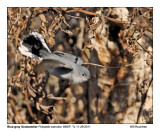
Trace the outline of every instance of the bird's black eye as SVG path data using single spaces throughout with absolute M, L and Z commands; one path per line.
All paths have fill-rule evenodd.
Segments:
M 85 76 L 85 74 L 83 73 L 80 75 Z

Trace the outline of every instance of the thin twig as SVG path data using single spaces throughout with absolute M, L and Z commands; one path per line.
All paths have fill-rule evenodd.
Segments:
M 153 8 L 147 7 L 142 7 L 149 10 L 153 10 Z
M 149 84 L 149 86 L 146 92 L 142 98 L 142 100 L 140 108 L 137 116 L 137 120 L 136 124 L 138 124 L 142 110 L 144 105 L 147 98 L 147 96 L 149 88 L 151 88 L 151 87 L 153 83 L 153 76 Z
M 141 15 L 136 18 L 136 22 L 139 18 L 146 16 L 145 15 L 151 11 L 152 10 L 149 10 L 145 12 Z
M 61 97 L 55 97 L 51 95 L 53 94 L 49 94 L 47 97 L 51 99 L 58 100 L 66 100 L 68 98 L 64 97 L 65 98 Z
M 32 111 L 31 107 L 29 103 L 25 104 L 27 105 L 27 108 L 29 113 L 32 118 L 34 118 L 34 115 Z M 28 101 L 29 101 L 28 95 L 28 91 L 26 89 L 25 92 L 25 100 Z
M 73 16 L 68 14 L 66 14 L 67 16 L 75 18 L 85 19 L 85 18 L 77 16 Z
M 153 57 L 152 53 L 153 52 L 145 48 L 136 40 L 137 44 L 145 51 L 152 57 Z
M 136 62 L 132 64 L 128 64 L 114 67 L 101 65 L 93 63 L 83 63 L 83 65 L 91 65 L 100 67 L 105 68 L 118 68 L 131 66 L 135 64 L 141 62 L 139 61 Z
M 147 30 L 151 32 L 152 34 L 153 32 L 153 28 L 147 28 Z
M 83 10 L 79 8 L 73 8 L 74 10 L 65 11 L 68 13 L 75 12 L 77 12 L 78 11 L 82 13 L 94 16 L 98 15 L 95 13 L 84 10 Z M 105 16 L 105 18 L 109 21 L 111 21 L 115 23 L 124 24 L 130 24 L 130 22 L 117 20 L 112 18 L 108 17 Z
M 85 65 L 90 65 L 97 66 L 105 68 L 107 67 L 105 66 L 93 63 L 82 63 Z

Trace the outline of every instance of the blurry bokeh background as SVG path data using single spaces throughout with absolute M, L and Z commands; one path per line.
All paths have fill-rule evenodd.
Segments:
M 7 115 L 8 123 L 40 123 L 86 123 L 90 124 L 109 123 L 153 123 L 153 98 L 152 94 L 153 88 L 153 74 L 152 76 L 153 67 L 152 63 L 153 57 L 153 8 L 107 8 L 90 8 L 86 7 L 80 8 L 34 8 L 28 7 L 30 8 L 8 8 L 7 11 L 7 27 L 8 38 L 7 47 L 8 51 L 7 56 L 7 66 L 8 70 L 7 81 L 7 98 Z M 68 53 L 73 54 L 82 58 L 86 64 L 85 65 L 90 71 L 93 79 L 87 82 L 75 85 L 70 85 L 69 81 L 61 80 L 45 72 L 35 73 L 33 69 L 40 61 L 22 56 L 18 50 L 19 43 L 28 33 L 34 31 L 41 33 L 49 47 L 53 51 L 62 51 Z M 87 64 L 88 63 L 93 63 L 105 66 L 101 67 Z

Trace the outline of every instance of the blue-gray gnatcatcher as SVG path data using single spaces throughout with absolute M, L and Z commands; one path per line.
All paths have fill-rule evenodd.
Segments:
M 72 84 L 76 84 L 84 82 L 90 79 L 90 73 L 88 69 L 86 67 L 82 66 L 83 62 L 84 61 L 80 58 L 70 54 L 62 52 L 56 51 L 52 53 L 45 42 L 45 41 L 42 36 L 42 35 L 36 32 L 30 32 L 20 43 L 20 47 L 18 47 L 18 48 L 21 53 L 22 54 L 29 57 L 34 58 L 41 60 L 42 60 L 40 64 L 34 69 L 37 71 L 47 71 L 52 74 L 62 79 L 66 79 L 70 81 Z

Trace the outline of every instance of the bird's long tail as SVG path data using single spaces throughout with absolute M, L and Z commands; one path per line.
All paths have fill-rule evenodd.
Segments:
M 51 52 L 42 36 L 42 35 L 36 32 L 32 32 L 30 33 L 20 42 L 20 46 L 18 48 L 22 55 L 23 54 L 25 56 L 42 60 L 46 56 L 51 53 Z

